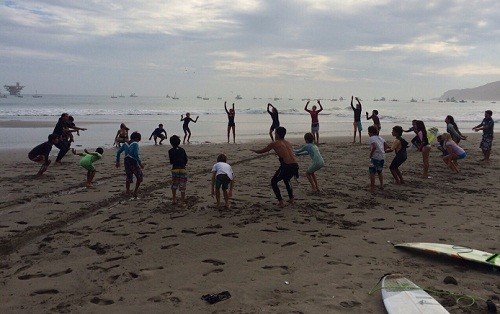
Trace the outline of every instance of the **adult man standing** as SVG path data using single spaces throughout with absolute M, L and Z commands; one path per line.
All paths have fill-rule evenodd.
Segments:
M 489 158 L 490 156 L 493 138 L 494 124 L 492 117 L 492 110 L 485 110 L 485 117 L 480 124 L 472 129 L 477 132 L 481 130 L 483 131 L 482 140 L 480 144 L 484 157 L 481 161 L 487 163 L 489 162 Z
M 58 143 L 53 144 L 60 150 L 55 161 L 56 164 L 61 164 L 62 159 L 70 149 L 71 143 L 69 139 L 69 135 L 71 132 L 84 131 L 87 129 L 85 128 L 80 128 L 75 126 L 71 126 L 69 122 L 69 117 L 68 113 L 63 113 L 59 119 L 54 129 L 53 134 L 57 135 L 58 139 Z

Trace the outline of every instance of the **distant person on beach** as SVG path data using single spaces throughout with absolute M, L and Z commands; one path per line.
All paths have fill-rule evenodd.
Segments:
M 184 149 L 180 147 L 180 138 L 176 135 L 170 136 L 170 143 L 173 147 L 168 151 L 169 161 L 172 166 L 171 172 L 172 180 L 171 186 L 172 196 L 172 203 L 173 205 L 177 204 L 177 200 L 176 193 L 178 189 L 181 195 L 180 206 L 185 208 L 185 196 L 186 188 L 188 177 L 186 167 L 188 160 L 187 154 Z
M 186 136 L 187 138 L 187 142 L 190 143 L 191 132 L 189 127 L 189 123 L 191 122 L 196 123 L 198 120 L 199 116 L 197 116 L 195 120 L 191 119 L 190 117 L 190 113 L 186 113 L 186 117 L 185 118 L 182 114 L 181 116 L 181 120 L 179 121 L 184 121 L 183 126 L 184 135 L 183 144 L 185 144 L 186 140 Z
M 273 134 L 273 133 L 277 127 L 278 128 L 280 125 L 279 119 L 279 115 L 277 110 L 272 104 L 268 103 L 267 107 L 267 111 L 270 115 L 272 119 L 272 124 L 270 128 L 269 133 L 270 136 L 272 141 L 274 141 Z
M 420 120 L 416 120 L 416 127 L 418 139 L 419 140 L 417 148 L 422 153 L 423 163 L 423 172 L 422 177 L 425 178 L 431 178 L 428 176 L 429 166 L 429 158 L 431 147 L 431 145 L 429 144 L 427 132 L 424 122 Z
M 75 155 L 78 155 L 82 157 L 80 161 L 80 166 L 87 170 L 86 185 L 87 188 L 93 188 L 93 180 L 95 176 L 96 170 L 93 164 L 96 161 L 102 159 L 102 155 L 104 151 L 103 148 L 98 147 L 94 153 L 88 152 L 85 148 L 84 153 L 77 153 L 75 149 L 72 149 L 72 153 Z
M 396 184 L 404 184 L 404 180 L 401 172 L 399 168 L 407 159 L 407 154 L 408 142 L 402 137 L 403 129 L 401 126 L 394 126 L 392 130 L 392 134 L 395 138 L 395 140 L 390 148 L 385 150 L 386 154 L 387 153 L 394 151 L 396 154 L 394 158 L 391 163 L 389 168 L 394 179 Z
M 67 113 L 63 113 L 59 119 L 52 133 L 58 135 L 58 142 L 53 144 L 60 150 L 57 156 L 55 162 L 57 164 L 61 164 L 61 160 L 66 154 L 69 150 L 71 145 L 69 134 L 72 132 L 85 131 L 87 128 L 81 128 L 77 127 L 69 121 L 69 116 Z
M 465 158 L 467 154 L 463 148 L 459 146 L 456 142 L 453 141 L 452 136 L 448 133 L 443 133 L 441 136 L 443 140 L 444 144 L 443 145 L 447 152 L 447 156 L 443 156 L 443 160 L 448 167 L 455 173 L 459 173 L 457 160 Z
M 482 139 L 480 145 L 484 158 L 480 161 L 487 163 L 489 162 L 493 138 L 494 130 L 494 122 L 492 118 L 492 110 L 485 110 L 485 117 L 480 124 L 473 128 L 474 131 L 477 132 L 481 130 L 483 131 Z
M 311 118 L 311 133 L 314 137 L 314 142 L 317 146 L 319 143 L 319 121 L 318 116 L 321 111 L 323 111 L 323 108 L 321 104 L 319 99 L 318 98 L 317 102 L 320 108 L 319 110 L 315 110 L 318 108 L 314 105 L 312 106 L 312 110 L 308 110 L 308 105 L 310 101 L 307 101 L 304 110 L 310 114 Z
M 235 123 L 234 118 L 235 120 L 235 114 L 234 103 L 232 104 L 232 108 L 228 110 L 227 107 L 226 102 L 224 102 L 224 106 L 228 119 L 227 135 L 228 143 L 230 143 L 230 133 L 232 129 L 233 137 L 233 143 L 235 143 Z
M 303 155 L 307 154 L 312 158 L 312 163 L 309 167 L 306 172 L 306 176 L 310 182 L 313 192 L 318 192 L 320 191 L 315 172 L 320 169 L 324 166 L 324 161 L 320 153 L 318 147 L 314 143 L 314 137 L 312 133 L 305 133 L 304 138 L 306 144 L 300 148 L 292 150 L 297 155 Z
M 229 200 L 232 196 L 234 177 L 233 171 L 231 166 L 227 162 L 227 158 L 225 154 L 220 154 L 217 158 L 217 163 L 213 165 L 212 169 L 211 192 L 212 198 L 215 194 L 216 200 L 216 207 L 220 207 L 220 189 L 222 188 L 223 192 L 223 196 L 225 204 L 224 207 L 226 209 L 230 209 Z
M 454 120 L 454 116 L 449 115 L 445 118 L 445 122 L 447 125 L 447 131 L 451 136 L 453 141 L 457 144 L 462 140 L 466 140 L 468 138 L 465 136 L 461 134 L 463 133 L 460 132 L 458 127 Z
M 377 173 L 380 185 L 380 190 L 383 190 L 383 171 L 385 156 L 385 150 L 389 148 L 389 147 L 384 139 L 378 135 L 378 128 L 374 125 L 368 127 L 368 133 L 369 137 L 368 142 L 370 146 L 370 153 L 369 155 L 371 163 L 369 167 L 370 187 L 370 193 L 375 193 L 375 176 Z
M 358 132 L 359 136 L 359 143 L 361 143 L 361 133 L 363 128 L 362 127 L 361 119 L 362 107 L 361 103 L 358 97 L 355 97 L 355 98 L 357 102 L 356 107 L 353 106 L 353 102 L 354 96 L 351 96 L 351 108 L 353 109 L 354 113 L 354 123 L 353 121 L 354 134 L 353 143 L 357 142 L 356 141 L 356 132 Z
M 250 150 L 258 154 L 265 153 L 273 149 L 279 158 L 280 166 L 274 175 L 271 181 L 271 185 L 277 199 L 279 207 L 284 207 L 285 205 L 278 186 L 279 181 L 283 180 L 289 197 L 288 203 L 294 205 L 294 198 L 292 186 L 290 184 L 290 180 L 294 177 L 298 178 L 299 174 L 299 167 L 294 156 L 292 146 L 289 142 L 285 140 L 286 130 L 284 127 L 277 127 L 275 131 L 275 142 L 274 140 L 264 148 L 257 150 Z
M 378 110 L 373 110 L 371 115 L 370 117 L 367 111 L 366 114 L 366 119 L 369 120 L 371 119 L 373 121 L 373 125 L 378 129 L 378 133 L 379 133 L 381 129 L 381 125 L 380 120 L 378 116 Z
M 149 138 L 150 141 L 153 137 L 154 139 L 155 145 L 158 145 L 157 140 L 159 138 L 160 138 L 159 145 L 162 145 L 163 139 L 164 141 L 167 137 L 167 133 L 165 129 L 163 128 L 163 124 L 159 124 L 157 128 L 153 131 Z
M 124 160 L 125 171 L 126 175 L 126 194 L 130 196 L 130 186 L 133 181 L 133 177 L 136 176 L 136 183 L 135 188 L 133 194 L 133 198 L 137 200 L 140 185 L 143 180 L 143 174 L 142 170 L 144 167 L 139 155 L 139 144 L 137 143 L 141 141 L 141 134 L 137 132 L 133 132 L 130 137 L 130 141 L 121 146 L 116 153 L 116 167 L 119 168 L 120 166 L 120 156 L 123 151 L 125 155 Z
M 120 128 L 117 132 L 116 137 L 115 135 L 114 145 L 117 147 L 119 147 L 122 146 L 120 145 L 129 141 L 129 137 L 128 133 L 129 129 L 124 123 L 121 123 Z
M 28 154 L 28 158 L 33 161 L 42 165 L 37 173 L 37 176 L 41 176 L 47 169 L 51 162 L 49 158 L 50 152 L 53 145 L 57 144 L 59 136 L 55 134 L 50 134 L 47 141 L 37 146 L 31 150 Z

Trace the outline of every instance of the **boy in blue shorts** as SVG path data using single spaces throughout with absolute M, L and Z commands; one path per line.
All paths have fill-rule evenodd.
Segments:
M 84 148 L 84 153 L 76 153 L 76 149 L 72 149 L 72 153 L 75 155 L 78 155 L 82 157 L 80 161 L 80 166 L 87 170 L 87 174 L 86 187 L 89 188 L 93 188 L 93 179 L 95 175 L 96 171 L 96 170 L 93 164 L 96 161 L 102 159 L 103 149 L 103 148 L 98 147 L 94 153 L 89 152 L 85 149 Z
M 116 167 L 119 168 L 120 166 L 120 156 L 123 151 L 125 153 L 124 162 L 126 177 L 126 194 L 129 195 L 130 193 L 130 186 L 133 181 L 133 177 L 136 176 L 136 183 L 135 188 L 133 194 L 133 198 L 137 200 L 138 190 L 143 179 L 143 174 L 142 170 L 144 167 L 139 156 L 139 146 L 138 142 L 141 141 L 141 134 L 137 132 L 133 132 L 130 137 L 130 140 L 120 147 L 116 153 Z
M 217 163 L 213 165 L 212 172 L 211 188 L 211 192 L 212 198 L 215 193 L 216 199 L 216 206 L 219 207 L 220 205 L 220 190 L 222 186 L 224 200 L 225 202 L 224 208 L 229 210 L 229 199 L 232 195 L 233 188 L 234 176 L 231 166 L 227 162 L 227 158 L 225 154 L 220 154 L 217 159 Z
M 375 182 L 375 174 L 378 174 L 380 185 L 380 189 L 383 190 L 383 176 L 382 172 L 384 164 L 385 154 L 385 150 L 390 148 L 383 138 L 378 135 L 379 129 L 373 125 L 368 128 L 368 133 L 369 137 L 368 142 L 370 146 L 370 152 L 369 156 L 371 161 L 371 165 L 369 166 L 370 182 L 370 193 L 374 194 Z
M 188 176 L 187 177 L 186 165 L 188 161 L 188 157 L 184 149 L 179 147 L 180 143 L 180 139 L 178 135 L 174 135 L 170 137 L 170 143 L 172 147 L 168 152 L 170 164 L 172 164 L 172 171 L 171 169 L 172 181 L 171 187 L 172 195 L 172 203 L 173 205 L 177 204 L 177 200 L 176 195 L 177 189 L 181 192 L 181 197 L 180 206 L 185 208 L 185 194 Z

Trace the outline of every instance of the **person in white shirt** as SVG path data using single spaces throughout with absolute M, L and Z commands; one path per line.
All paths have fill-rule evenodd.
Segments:
M 383 176 L 382 172 L 384 164 L 385 154 L 385 150 L 390 148 L 383 138 L 378 135 L 378 130 L 376 126 L 371 126 L 367 128 L 369 137 L 368 142 L 370 146 L 370 152 L 369 156 L 371 161 L 371 165 L 369 166 L 370 182 L 370 193 L 374 194 L 375 182 L 375 174 L 378 174 L 380 185 L 380 189 L 383 190 Z
M 227 163 L 227 159 L 226 155 L 220 154 L 217 159 L 217 163 L 213 165 L 212 171 L 211 190 L 211 194 L 212 198 L 215 194 L 216 200 L 216 206 L 219 207 L 220 205 L 220 190 L 222 186 L 224 200 L 225 202 L 224 208 L 229 210 L 229 200 L 232 196 L 233 187 L 234 179 L 234 175 L 231 166 Z

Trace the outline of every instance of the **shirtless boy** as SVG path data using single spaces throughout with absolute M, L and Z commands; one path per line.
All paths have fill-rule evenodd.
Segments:
M 271 180 L 271 185 L 277 199 L 279 207 L 284 207 L 285 205 L 278 186 L 279 181 L 283 180 L 289 197 L 288 203 L 294 204 L 294 199 L 292 186 L 290 184 L 290 180 L 294 177 L 298 178 L 298 173 L 299 167 L 296 161 L 291 144 L 285 140 L 286 130 L 284 127 L 277 127 L 275 130 L 275 140 L 269 144 L 264 148 L 257 150 L 251 150 L 254 152 L 260 154 L 268 152 L 273 149 L 278 156 L 280 162 L 280 166 Z

